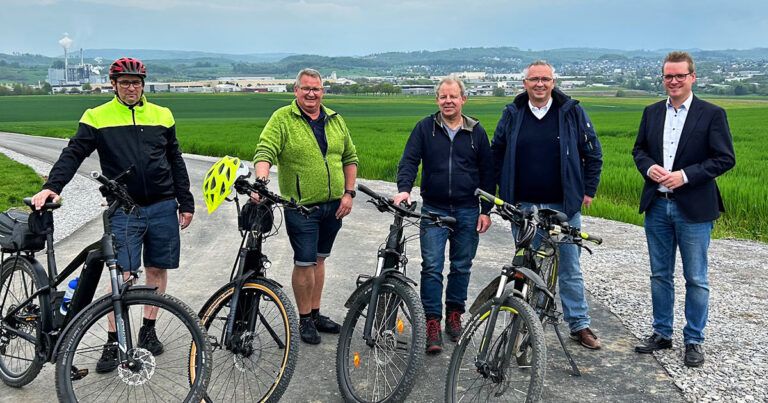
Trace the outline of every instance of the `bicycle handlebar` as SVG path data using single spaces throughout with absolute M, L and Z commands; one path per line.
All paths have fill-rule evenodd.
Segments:
M 358 184 L 358 189 L 373 199 L 372 203 L 382 212 L 389 211 L 400 216 L 420 219 L 424 218 L 432 221 L 439 226 L 451 226 L 457 223 L 455 217 L 446 216 L 442 216 L 432 213 L 426 215 L 414 212 L 417 203 L 412 203 L 409 208 L 405 208 L 399 205 L 396 205 L 393 200 L 377 193 L 366 186 L 362 184 Z
M 121 205 L 129 209 L 137 204 L 134 201 L 128 193 L 125 186 L 117 181 L 120 178 L 132 172 L 133 167 L 130 167 L 124 172 L 120 174 L 114 179 L 107 178 L 97 171 L 92 171 L 90 174 L 91 177 L 103 185 L 99 189 L 105 197 L 110 196 L 114 197 Z
M 235 182 L 234 186 L 236 191 L 241 194 L 248 196 L 252 193 L 257 193 L 271 202 L 283 206 L 284 208 L 288 208 L 296 210 L 301 214 L 306 217 L 320 208 L 318 206 L 308 207 L 299 204 L 293 199 L 288 200 L 270 191 L 267 187 L 268 181 L 257 179 L 252 184 L 243 178 L 239 178 Z
M 535 216 L 535 224 L 541 228 L 548 231 L 555 230 L 558 232 L 567 234 L 577 241 L 584 240 L 600 245 L 604 241 L 600 237 L 583 232 L 579 228 L 571 227 L 567 222 L 567 216 L 562 212 L 549 209 L 534 210 L 531 216 Z M 502 217 L 511 221 L 518 221 L 525 218 L 526 214 L 517 207 L 502 200 L 489 193 L 479 188 L 475 190 L 475 195 L 494 204 Z

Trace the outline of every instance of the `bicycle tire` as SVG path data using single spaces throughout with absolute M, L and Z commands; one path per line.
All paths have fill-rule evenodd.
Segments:
M 340 332 L 336 360 L 337 380 L 342 397 L 347 401 L 360 402 L 402 402 L 412 390 L 417 372 L 422 367 L 424 356 L 423 349 L 426 343 L 424 311 L 419 296 L 411 286 L 403 281 L 389 276 L 381 285 L 377 307 L 397 306 L 394 311 L 381 314 L 378 310 L 371 334 L 377 335 L 377 340 L 374 346 L 368 346 L 362 336 L 373 285 L 369 282 L 351 303 Z M 390 364 L 394 364 L 393 358 L 397 358 L 405 364 L 400 377 L 389 383 L 385 382 L 387 373 L 393 373 Z M 370 375 L 371 368 L 378 369 L 382 361 L 384 369 L 379 369 L 374 376 L 373 386 L 368 382 L 357 382 L 356 374 Z M 384 385 L 396 385 L 390 390 L 384 390 L 383 395 L 378 395 L 379 374 L 384 374 Z M 406 352 L 398 355 L 398 350 Z M 394 324 L 394 329 L 388 329 Z M 375 367 L 368 364 L 375 363 Z
M 37 320 L 0 324 L 0 377 L 5 385 L 18 388 L 26 385 L 36 378 L 44 364 L 45 358 L 37 353 L 37 345 L 14 335 L 7 333 L 2 330 L 6 326 L 11 326 L 16 329 L 23 329 L 24 333 L 31 335 L 39 342 L 40 338 L 40 319 L 39 315 L 40 303 L 40 298 L 36 297 L 33 303 L 22 309 L 21 314 L 37 315 Z M 0 268 L 0 317 L 4 317 L 11 310 L 30 297 L 37 289 L 33 268 L 26 259 L 13 257 L 5 260 Z
M 126 314 L 123 319 L 129 322 L 134 347 L 127 352 L 142 359 L 140 370 L 132 370 L 122 365 L 107 373 L 100 373 L 90 370 L 105 346 L 108 315 L 113 311 L 112 299 L 107 297 L 94 302 L 75 318 L 70 328 L 63 337 L 56 365 L 56 387 L 59 400 L 71 402 L 78 401 L 119 401 L 141 400 L 198 402 L 203 398 L 212 370 L 211 349 L 201 323 L 188 306 L 174 297 L 149 290 L 128 290 L 122 297 Z M 156 327 L 157 338 L 164 344 L 163 351 L 156 355 L 139 346 L 138 334 L 145 306 L 158 308 Z M 73 379 L 74 368 L 88 371 L 82 379 Z M 95 378 L 94 382 L 84 382 L 89 377 Z M 169 369 L 179 371 L 173 375 Z
M 505 348 L 509 339 L 518 340 L 517 335 L 507 335 L 513 328 L 514 320 L 521 320 L 520 328 L 527 328 L 532 348 L 532 358 L 530 367 L 520 367 L 509 365 L 501 371 L 506 378 L 496 382 L 480 373 L 475 363 L 490 315 L 493 308 L 493 301 L 489 301 L 482 306 L 476 315 L 471 318 L 453 352 L 446 379 L 445 402 L 456 402 L 469 397 L 460 395 L 476 389 L 484 396 L 471 396 L 468 401 L 473 401 L 477 397 L 480 401 L 493 402 L 512 402 L 516 401 L 535 402 L 541 399 L 546 368 L 546 347 L 542 325 L 533 309 L 522 300 L 516 297 L 508 297 L 499 308 L 499 313 L 489 349 L 489 357 L 496 351 Z M 509 385 L 510 377 L 516 374 L 522 374 L 522 379 L 514 385 Z M 503 357 L 510 364 L 516 363 L 509 357 Z M 463 381 L 469 381 L 469 385 L 463 385 Z M 484 386 L 489 390 L 485 394 Z M 513 346 L 512 354 L 516 351 Z
M 206 396 L 206 401 L 248 401 L 275 402 L 279 400 L 289 385 L 297 361 L 299 345 L 298 321 L 296 312 L 291 302 L 280 287 L 267 281 L 254 278 L 243 285 L 240 298 L 259 296 L 260 300 L 273 303 L 271 313 L 262 316 L 262 328 L 255 332 L 248 345 L 252 351 L 235 352 L 222 346 L 222 338 L 229 314 L 231 299 L 236 288 L 231 284 L 226 285 L 213 294 L 200 311 L 199 315 L 214 346 L 213 354 L 214 368 Z M 276 337 L 266 329 L 265 323 L 269 318 L 276 322 L 272 329 L 284 345 L 282 353 L 274 357 L 278 364 L 266 367 L 265 350 L 254 348 L 254 342 L 263 347 L 270 337 Z M 248 362 L 264 374 L 272 374 L 271 379 L 262 380 L 257 372 L 251 371 L 252 379 L 234 380 L 222 378 L 228 372 L 232 374 L 240 373 L 242 378 L 248 378 L 247 366 Z M 266 386 L 263 392 L 253 393 L 255 387 Z M 237 384 L 248 385 L 243 389 L 238 389 Z

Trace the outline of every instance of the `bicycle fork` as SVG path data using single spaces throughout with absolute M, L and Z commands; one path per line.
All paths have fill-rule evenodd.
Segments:
M 502 301 L 501 298 L 503 294 L 509 278 L 508 274 L 502 274 L 495 294 L 492 300 L 494 301 L 490 311 L 490 317 L 487 322 L 481 343 L 480 350 L 475 361 L 476 369 L 485 377 L 490 377 L 494 371 L 488 361 L 488 354 L 495 327 Z

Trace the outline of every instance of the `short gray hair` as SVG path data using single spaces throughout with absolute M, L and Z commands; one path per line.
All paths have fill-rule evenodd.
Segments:
M 459 86 L 461 95 L 462 97 L 466 96 L 466 89 L 465 85 L 462 80 L 455 76 L 451 75 L 443 78 L 439 82 L 435 87 L 435 95 L 437 96 L 439 95 L 439 91 L 442 85 L 448 83 L 455 83 Z
M 554 78 L 555 73 L 555 69 L 554 66 L 545 60 L 540 59 L 534 61 L 528 65 L 528 66 L 523 69 L 522 73 L 524 77 L 527 77 L 529 69 L 534 66 L 546 66 L 550 68 L 552 72 Z
M 313 77 L 321 81 L 322 84 L 322 79 L 321 75 L 317 70 L 310 68 L 303 68 L 297 75 L 294 86 L 296 88 L 300 86 L 300 81 L 302 76 L 308 76 Z

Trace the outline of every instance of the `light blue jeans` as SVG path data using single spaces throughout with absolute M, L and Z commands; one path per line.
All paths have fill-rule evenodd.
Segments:
M 479 236 L 476 229 L 479 215 L 479 207 L 448 210 L 435 208 L 424 204 L 421 213 L 431 212 L 446 216 L 454 217 L 457 221 L 451 232 L 446 228 L 438 227 L 422 219 L 420 239 L 422 260 L 421 283 L 420 293 L 425 313 L 428 318 L 442 318 L 443 274 L 444 269 L 446 242 L 450 245 L 449 253 L 450 265 L 445 294 L 446 298 L 446 307 L 450 310 L 464 311 L 472 261 L 475 256 L 479 240 Z
M 696 223 L 686 220 L 679 211 L 675 201 L 657 198 L 645 213 L 645 229 L 649 252 L 651 269 L 651 285 L 654 332 L 665 338 L 671 338 L 673 333 L 673 310 L 675 299 L 674 276 L 676 249 L 679 247 L 683 265 L 683 274 L 686 282 L 685 311 L 686 325 L 683 331 L 685 344 L 702 344 L 704 340 L 704 330 L 708 316 L 708 302 L 709 296 L 707 251 L 714 222 L 710 221 Z
M 559 249 L 560 256 L 559 269 L 559 292 L 562 304 L 563 318 L 568 324 L 571 332 L 576 332 L 590 326 L 591 319 L 588 313 L 589 309 L 585 294 L 583 277 L 579 262 L 580 250 L 575 244 L 560 244 Z M 563 205 L 559 203 L 536 203 L 520 202 L 522 209 L 529 209 L 535 205 L 538 209 L 547 208 L 563 212 Z M 572 227 L 581 228 L 581 213 L 577 212 L 567 220 Z M 513 227 L 513 235 L 517 229 Z

